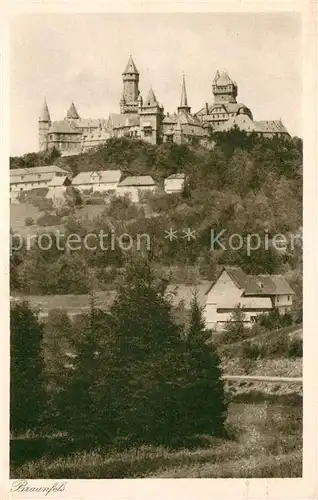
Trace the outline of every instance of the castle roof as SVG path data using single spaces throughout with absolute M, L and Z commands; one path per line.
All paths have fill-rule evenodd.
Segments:
M 213 83 L 219 86 L 224 86 L 232 84 L 234 85 L 234 83 L 226 72 L 224 71 L 219 72 L 218 70 L 217 70 Z
M 51 126 L 50 131 L 51 133 L 66 134 L 76 134 L 81 135 L 81 132 L 74 123 L 71 123 L 66 120 L 62 120 L 58 121 L 54 121 Z
M 140 122 L 140 116 L 135 114 L 129 115 L 131 114 L 125 114 L 113 113 L 111 114 L 110 114 L 107 126 L 111 128 L 117 128 L 135 126 L 139 126 Z
M 72 102 L 69 109 L 68 109 L 66 117 L 68 118 L 66 119 L 79 119 L 80 117 L 74 104 L 74 102 Z
M 259 121 L 253 121 L 248 115 L 244 114 L 239 114 L 233 117 L 232 117 L 218 127 L 218 131 L 228 131 L 236 125 L 242 130 L 247 132 L 266 133 L 284 133 L 288 134 L 288 131 L 280 120 L 275 120 L 265 121 L 267 120 Z
M 43 108 L 42 106 L 41 112 L 39 117 L 39 121 L 48 122 L 52 121 L 51 120 L 46 99 L 44 99 Z
M 139 73 L 133 60 L 131 54 L 128 61 L 128 62 L 124 71 L 123 74 L 139 74 Z
M 158 105 L 158 102 L 153 91 L 152 86 L 149 90 L 146 102 L 147 105 L 150 106 Z

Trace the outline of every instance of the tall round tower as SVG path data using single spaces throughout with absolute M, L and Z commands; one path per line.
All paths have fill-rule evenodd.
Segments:
M 46 151 L 48 148 L 48 134 L 51 124 L 51 120 L 46 99 L 44 99 L 44 103 L 39 117 L 38 124 L 39 147 L 39 151 Z
M 122 98 L 120 104 L 121 108 L 121 112 L 126 113 L 138 113 L 138 103 L 137 101 L 139 93 L 139 73 L 133 60 L 131 54 L 125 69 L 122 75 L 123 79 L 123 89 Z

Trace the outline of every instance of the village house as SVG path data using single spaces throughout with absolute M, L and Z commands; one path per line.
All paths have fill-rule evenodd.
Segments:
M 104 193 L 112 191 L 116 191 L 118 185 L 121 177 L 121 170 L 107 170 L 103 171 L 94 171 L 82 172 L 75 176 L 71 184 L 81 192 L 88 191 L 99 192 Z
M 64 195 L 66 191 L 67 187 L 71 185 L 71 181 L 68 176 L 56 176 L 49 182 L 48 187 L 49 188 L 47 193 L 46 198 L 51 199 L 52 199 L 54 205 L 58 204 L 60 201 L 64 199 Z
M 144 176 L 127 176 L 124 180 L 120 182 L 117 188 L 116 195 L 121 196 L 128 196 L 132 202 L 139 202 L 143 194 L 147 192 L 153 192 L 157 189 L 157 185 L 150 175 Z
M 285 314 L 291 310 L 294 292 L 282 275 L 246 275 L 241 268 L 232 266 L 224 266 L 213 284 L 212 283 L 206 292 L 205 308 L 203 312 L 207 327 L 212 328 L 218 331 L 222 330 L 227 323 L 231 320 L 232 314 L 239 306 L 244 311 L 246 318 L 246 324 L 251 325 L 256 319 L 257 315 L 270 312 L 276 307 L 281 314 Z
M 11 198 L 14 198 L 20 192 L 27 191 L 38 188 L 46 188 L 54 177 L 65 176 L 70 173 L 66 170 L 54 165 L 49 166 L 43 166 L 30 168 L 26 168 L 10 169 L 10 190 Z
M 184 186 L 185 178 L 185 174 L 183 173 L 177 173 L 171 175 L 164 180 L 164 189 L 167 194 L 174 193 L 180 193 L 182 190 Z

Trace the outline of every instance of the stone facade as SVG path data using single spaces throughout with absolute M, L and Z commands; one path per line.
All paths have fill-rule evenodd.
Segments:
M 45 101 L 38 121 L 39 139 L 39 150 L 44 151 L 54 147 L 60 150 L 63 155 L 75 154 L 86 151 L 91 148 L 103 143 L 111 137 L 135 137 L 156 144 L 164 142 L 185 143 L 206 143 L 211 131 L 216 132 L 226 131 L 236 126 L 248 133 L 255 133 L 268 136 L 279 135 L 289 135 L 286 129 L 280 120 L 268 121 L 254 121 L 252 112 L 246 105 L 237 102 L 238 85 L 226 73 L 217 71 L 212 84 L 212 89 L 214 100 L 212 104 L 206 103 L 204 107 L 197 112 L 193 114 L 188 102 L 185 79 L 183 75 L 180 104 L 174 114 L 164 113 L 164 108 L 158 101 L 151 87 L 145 100 L 141 95 L 139 88 L 139 73 L 131 55 L 122 76 L 123 88 L 119 103 L 119 113 L 113 113 L 106 119 L 81 119 L 73 102 L 67 112 L 64 120 L 52 121 L 46 100 Z

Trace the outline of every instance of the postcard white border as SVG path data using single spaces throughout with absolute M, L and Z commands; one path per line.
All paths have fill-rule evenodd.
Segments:
M 12 481 L 9 480 L 9 411 L 9 282 L 8 278 L 9 218 L 8 172 L 9 168 L 9 61 L 9 35 L 10 19 L 14 16 L 25 13 L 85 13 L 114 12 L 118 13 L 143 12 L 268 12 L 298 11 L 303 13 L 303 122 L 304 154 L 304 372 L 304 432 L 303 479 L 150 479 L 96 480 L 68 480 L 65 492 L 49 494 L 65 500 L 80 499 L 148 500 L 181 498 L 187 500 L 242 498 L 255 499 L 318 499 L 317 432 L 318 411 L 317 396 L 317 308 L 318 304 L 317 285 L 317 232 L 318 228 L 317 183 L 317 6 L 316 0 L 290 1 L 232 1 L 183 1 L 179 2 L 159 1 L 101 2 L 71 0 L 49 1 L 9 1 L 1 14 L 1 44 L 0 49 L 1 89 L 0 127 L 1 141 L 1 165 L 0 172 L 2 244 L 0 248 L 1 256 L 1 299 L 0 303 L 2 323 L 1 342 L 1 405 L 0 498 L 43 499 L 48 497 L 40 493 L 18 494 L 9 493 Z M 29 480 L 29 486 L 52 486 L 52 480 Z

